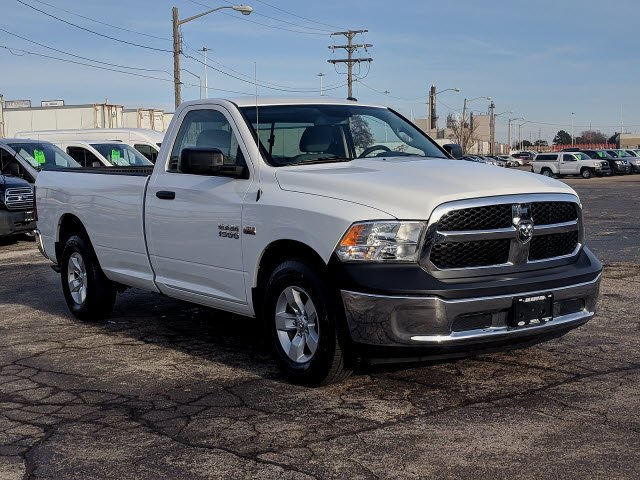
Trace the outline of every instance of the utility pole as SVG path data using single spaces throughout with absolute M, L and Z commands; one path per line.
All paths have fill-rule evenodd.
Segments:
M 436 102 L 436 86 L 432 84 L 430 88 L 429 95 L 429 110 L 428 114 L 429 122 L 429 132 L 437 130 Z
M 208 98 L 208 76 L 207 57 L 207 53 L 210 49 L 209 50 L 206 46 L 202 46 L 204 47 L 199 51 L 202 51 L 204 55 L 204 71 L 205 75 L 204 90 L 205 90 L 204 94 L 204 98 Z
M 317 76 L 319 77 L 320 81 L 320 96 L 323 96 L 323 77 L 326 75 L 323 73 L 318 73 Z
M 490 124 L 490 155 L 494 155 L 495 151 L 495 114 L 494 116 L 495 109 L 495 105 L 492 100 L 489 106 Z
M 348 97 L 349 99 L 353 98 L 353 65 L 356 63 L 360 63 L 365 62 L 369 63 L 373 61 L 373 59 L 369 57 L 354 58 L 352 54 L 360 48 L 364 48 L 366 50 L 374 45 L 370 44 L 354 44 L 353 40 L 356 35 L 368 32 L 368 30 L 347 30 L 349 31 L 337 32 L 332 33 L 331 36 L 344 35 L 347 39 L 347 44 L 330 46 L 328 48 L 335 52 L 336 49 L 344 49 L 347 53 L 347 59 L 336 59 L 328 60 L 328 62 L 334 64 L 343 63 L 347 63 L 347 73 Z
M 576 145 L 575 144 L 574 129 L 574 117 L 575 113 L 573 112 L 571 112 L 571 119 L 572 123 L 571 128 L 571 132 L 572 146 Z
M 173 6 L 172 11 L 173 41 L 174 76 L 174 92 L 175 108 L 177 109 L 181 102 L 181 90 L 180 67 L 180 62 L 181 46 L 179 28 L 178 8 Z

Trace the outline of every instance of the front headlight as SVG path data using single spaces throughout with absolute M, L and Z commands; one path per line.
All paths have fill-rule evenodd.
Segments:
M 340 260 L 349 262 L 362 261 L 385 262 L 416 262 L 418 258 L 420 238 L 425 227 L 425 222 L 409 221 L 405 222 L 399 221 L 381 221 L 377 222 L 361 222 L 353 224 L 343 237 L 337 247 L 335 252 Z
M 623 165 L 624 163 L 623 161 L 617 160 L 614 162 L 619 165 Z

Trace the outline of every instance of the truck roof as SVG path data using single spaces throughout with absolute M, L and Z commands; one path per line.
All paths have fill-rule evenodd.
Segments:
M 225 100 L 233 103 L 239 107 L 248 107 L 257 105 L 260 106 L 285 105 L 309 105 L 320 104 L 343 105 L 356 105 L 377 107 L 384 108 L 379 105 L 364 103 L 342 99 L 326 97 L 262 97 L 258 96 L 256 101 L 256 97 L 250 96 L 242 97 L 226 99 L 204 99 L 185 102 L 185 104 L 194 105 L 198 105 L 210 103 L 217 104 L 221 100 Z

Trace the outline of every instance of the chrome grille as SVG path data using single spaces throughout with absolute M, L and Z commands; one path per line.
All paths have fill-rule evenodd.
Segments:
M 8 210 L 20 210 L 29 209 L 34 207 L 34 199 L 32 187 L 18 187 L 16 188 L 8 188 L 5 192 L 5 197 L 4 202 Z
M 533 194 L 495 197 L 447 203 L 436 208 L 431 216 L 421 257 L 421 266 L 436 274 L 459 276 L 469 276 L 531 269 L 540 262 L 559 263 L 578 253 L 583 241 L 580 207 L 575 196 L 562 194 Z

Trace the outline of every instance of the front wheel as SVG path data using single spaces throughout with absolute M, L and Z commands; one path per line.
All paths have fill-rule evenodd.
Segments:
M 61 260 L 61 277 L 62 287 L 67 305 L 73 315 L 82 320 L 100 320 L 108 317 L 112 312 L 116 296 L 116 289 L 113 283 L 103 273 L 88 241 L 84 237 L 73 235 L 66 241 Z
M 298 260 L 284 262 L 275 268 L 266 286 L 264 309 L 264 315 L 273 345 L 274 355 L 279 367 L 291 382 L 311 386 L 320 386 L 340 381 L 348 376 L 351 372 L 345 365 L 346 356 L 345 351 L 346 342 L 340 328 L 342 318 L 335 307 L 330 291 L 320 275 L 306 263 Z
M 544 176 L 549 177 L 553 177 L 553 175 L 552 171 L 548 168 L 544 168 L 541 170 L 541 174 Z
M 592 171 L 588 168 L 584 168 L 581 170 L 581 174 L 582 178 L 588 179 L 592 177 Z

